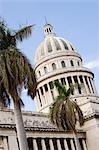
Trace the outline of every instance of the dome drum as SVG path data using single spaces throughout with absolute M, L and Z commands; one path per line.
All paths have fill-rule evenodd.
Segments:
M 75 97 L 78 97 L 79 100 L 80 96 L 83 96 L 92 95 L 92 96 L 96 95 L 96 91 L 95 86 L 93 80 L 93 75 L 87 72 L 85 74 L 85 70 L 84 72 L 78 72 L 80 71 L 76 72 L 77 71 L 73 72 L 72 71 L 72 76 L 71 73 L 71 72 L 66 73 L 58 74 L 55 75 L 40 81 L 38 85 L 38 91 L 39 97 L 38 102 L 39 100 L 40 99 L 38 111 L 42 111 L 41 110 L 45 112 L 45 108 L 52 103 L 55 98 L 57 95 L 58 94 L 53 84 L 55 80 L 57 80 L 62 83 L 62 84 L 66 86 L 66 88 L 70 88 L 68 87 L 72 84 L 76 84 L 76 83 L 80 85 L 82 87 L 80 88 L 75 89 L 75 90 L 72 96 L 72 97 L 74 101 Z

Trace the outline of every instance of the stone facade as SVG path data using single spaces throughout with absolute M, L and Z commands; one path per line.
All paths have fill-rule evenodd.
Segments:
M 48 118 L 48 114 L 39 113 L 27 112 L 23 112 L 23 116 L 24 124 L 26 131 L 28 141 L 30 149 L 31 150 L 57 150 L 57 147 L 58 149 L 58 150 L 65 150 L 63 149 L 67 146 L 68 150 L 69 148 L 68 143 L 73 147 L 75 148 L 74 141 L 74 136 L 72 132 L 73 131 L 65 131 L 57 129 L 57 128 L 50 123 Z M 15 126 L 14 114 L 13 110 L 4 109 L 2 110 L 1 108 L 0 113 L 0 150 L 15 150 L 13 149 L 19 150 L 18 143 L 17 134 Z M 78 133 L 78 137 L 80 140 L 83 146 L 86 146 L 86 141 L 85 134 L 86 133 L 81 130 L 79 130 Z M 41 149 L 40 147 L 39 145 L 41 145 Z M 56 145 L 53 144 L 56 143 Z M 60 147 L 60 149 L 59 148 L 58 147 Z

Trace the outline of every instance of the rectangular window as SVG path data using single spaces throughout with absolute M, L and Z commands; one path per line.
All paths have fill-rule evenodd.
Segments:
M 66 83 L 65 78 L 61 78 L 60 80 L 61 80 L 62 85 L 66 85 Z
M 47 84 L 45 84 L 44 87 L 44 88 L 47 93 L 48 89 Z
M 50 89 L 53 89 L 54 87 L 53 82 L 49 82 Z

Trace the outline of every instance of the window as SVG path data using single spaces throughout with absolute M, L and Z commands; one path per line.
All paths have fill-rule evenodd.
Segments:
M 53 82 L 49 82 L 50 89 L 53 89 L 54 87 Z
M 53 70 L 56 70 L 56 64 L 54 62 L 52 65 Z
M 67 79 L 69 86 L 72 84 L 72 80 L 70 76 L 68 77 L 67 78 Z
M 72 84 L 72 80 L 70 76 L 68 78 L 67 76 L 67 80 L 70 87 Z M 74 95 L 74 91 L 72 89 L 71 94 Z
M 72 45 L 70 45 L 72 50 L 74 51 L 74 47 L 73 49 Z
M 48 52 L 52 52 L 52 47 L 50 41 L 47 42 Z
M 43 94 L 43 89 L 44 88 L 40 87 L 41 94 L 43 95 L 44 93 Z
M 41 72 L 39 70 L 39 76 L 41 76 Z
M 44 67 L 44 72 L 47 73 L 47 67 Z
M 78 60 L 77 64 L 78 62 L 78 66 L 80 66 L 80 62 Z
M 66 85 L 66 83 L 65 78 L 61 78 L 61 81 L 62 85 Z
M 74 66 L 73 60 L 70 60 L 71 67 L 72 66 Z
M 65 49 L 68 50 L 69 50 L 67 45 L 65 41 L 61 40 L 63 44 Z
M 51 31 L 51 29 L 49 28 L 50 33 Z
M 65 62 L 63 61 L 61 61 L 62 68 L 66 67 Z
M 54 38 L 55 45 L 57 50 L 61 50 L 61 48 L 59 42 L 55 39 Z
M 44 86 L 46 93 L 48 90 L 47 84 L 46 83 Z
M 79 94 L 81 94 L 81 88 L 78 82 L 77 76 L 73 76 L 74 82 L 77 83 L 77 86 Z
M 48 33 L 48 29 L 47 27 L 47 31 Z

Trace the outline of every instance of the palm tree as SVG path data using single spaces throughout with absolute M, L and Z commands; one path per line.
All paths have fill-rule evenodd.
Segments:
M 72 130 L 75 136 L 74 137 L 77 150 L 81 150 L 80 143 L 78 142 L 76 126 L 77 121 L 79 121 L 80 126 L 82 126 L 84 122 L 84 120 L 82 112 L 78 105 L 73 101 L 72 101 L 70 97 L 74 90 L 75 85 L 71 85 L 68 89 L 60 83 L 57 81 L 55 81 L 54 84 L 59 94 L 56 98 L 54 102 L 53 103 L 50 108 L 50 112 L 49 117 L 51 122 L 59 128 L 63 129 L 64 130 Z
M 10 103 L 10 99 L 12 99 L 14 104 L 14 110 L 16 126 L 18 137 L 19 142 L 20 150 L 28 150 L 27 140 L 26 139 L 26 135 L 23 122 L 21 110 L 21 105 L 22 107 L 23 103 L 21 99 L 21 95 L 23 87 L 28 90 L 27 91 L 28 95 L 30 95 L 32 99 L 33 99 L 36 93 L 36 86 L 37 86 L 35 73 L 28 59 L 24 55 L 17 47 L 17 42 L 19 41 L 23 41 L 23 39 L 27 38 L 31 35 L 32 29 L 32 25 L 30 26 L 22 27 L 24 28 L 17 30 L 19 31 L 13 31 L 11 30 L 6 26 L 4 21 L 0 21 L 0 100 L 2 100 L 6 106 Z

